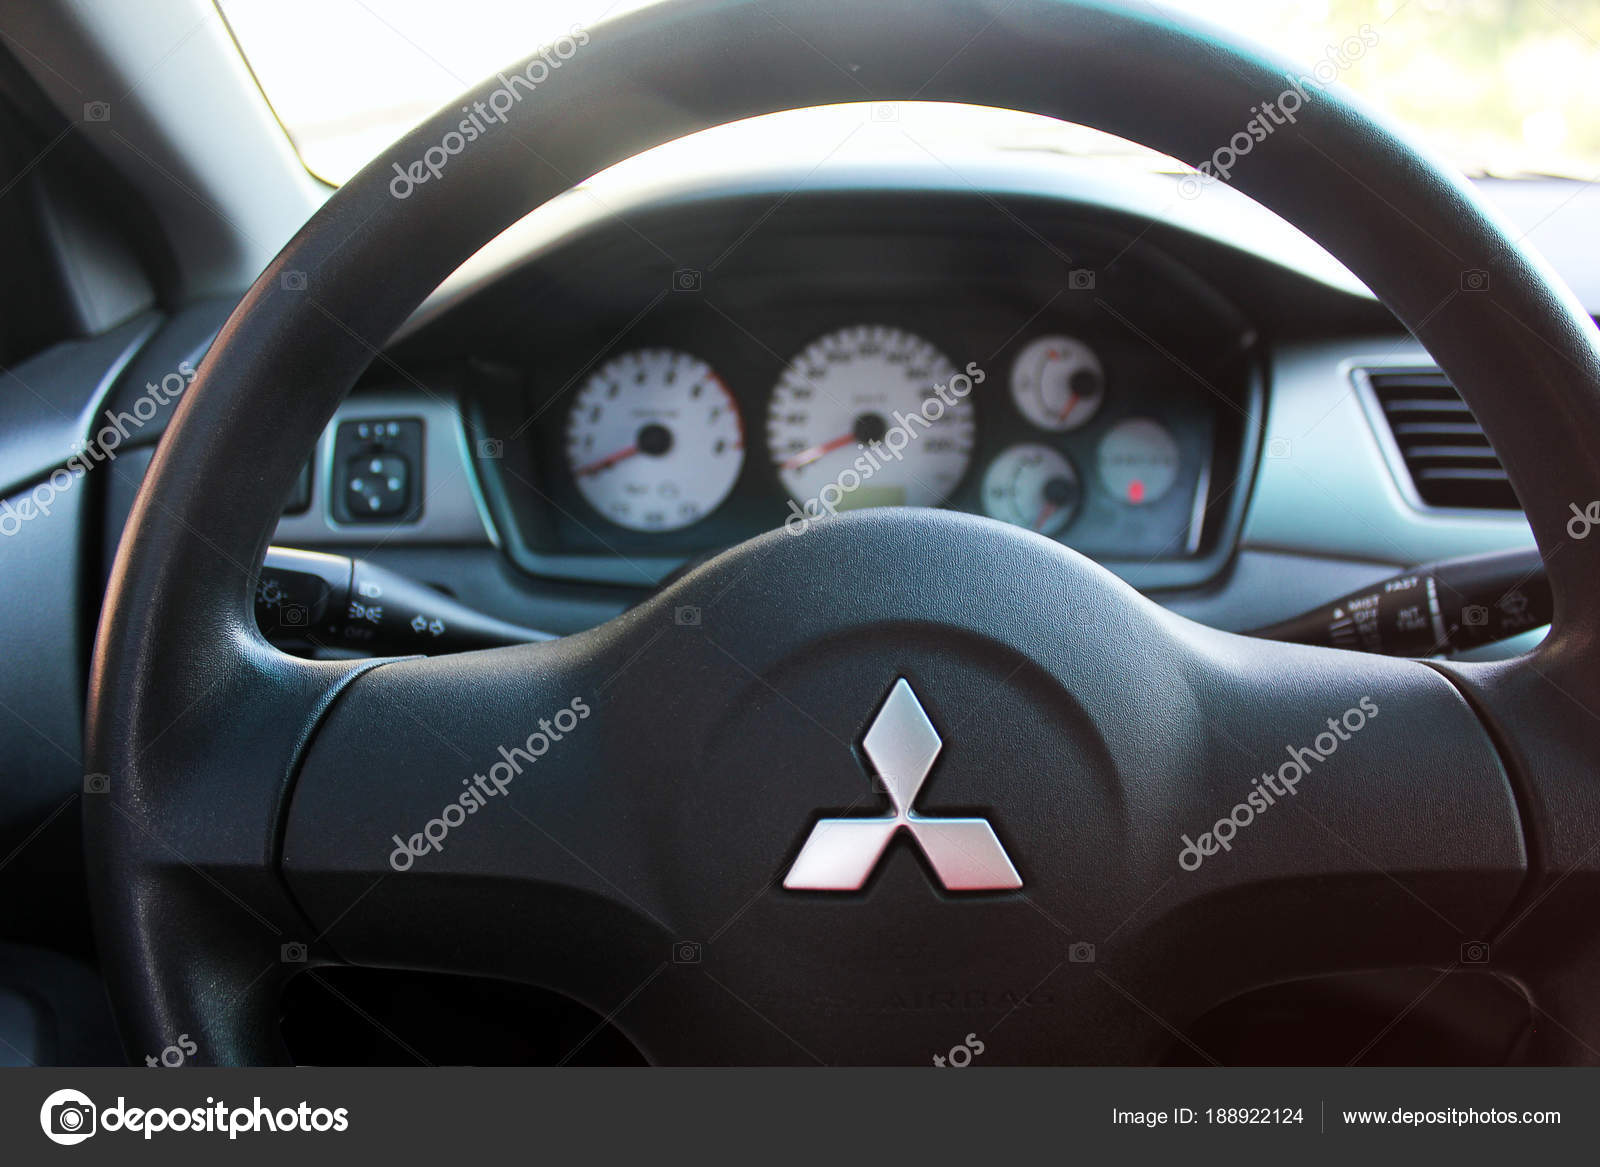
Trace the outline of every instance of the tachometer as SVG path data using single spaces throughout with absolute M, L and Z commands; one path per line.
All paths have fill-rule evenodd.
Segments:
M 566 440 L 568 464 L 580 493 L 598 512 L 619 525 L 637 531 L 673 531 L 688 526 L 715 510 L 732 490 L 743 463 L 743 431 L 737 405 L 722 381 L 703 360 L 679 351 L 657 348 L 628 353 L 608 361 L 588 379 L 577 395 L 568 422 Z
M 768 448 L 782 483 L 797 501 L 818 500 L 826 511 L 882 505 L 938 506 L 955 489 L 969 466 L 976 432 L 969 392 L 985 375 L 972 364 L 962 373 L 928 341 L 890 326 L 850 326 L 820 338 L 795 357 L 773 390 L 768 417 Z

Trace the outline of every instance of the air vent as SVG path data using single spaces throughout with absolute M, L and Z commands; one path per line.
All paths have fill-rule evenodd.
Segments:
M 1436 507 L 1515 510 L 1521 508 L 1503 467 L 1478 422 L 1449 380 L 1439 369 L 1404 369 L 1369 370 L 1367 376 L 1421 501 Z

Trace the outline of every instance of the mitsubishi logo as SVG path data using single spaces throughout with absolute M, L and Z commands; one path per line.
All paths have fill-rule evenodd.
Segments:
M 856 891 L 865 884 L 895 834 L 906 830 L 923 853 L 945 889 L 952 891 L 989 891 L 1022 887 L 1022 881 L 986 818 L 927 817 L 915 813 L 913 805 L 942 747 L 941 739 L 905 678 L 898 680 L 864 736 L 863 749 L 887 791 L 894 813 L 883 817 L 829 818 L 817 822 L 784 881 L 785 889 L 819 891 Z

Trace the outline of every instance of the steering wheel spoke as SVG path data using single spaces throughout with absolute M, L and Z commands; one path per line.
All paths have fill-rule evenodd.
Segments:
M 1456 687 L 1425 663 L 1240 638 L 1185 625 L 1180 633 L 1196 653 L 1190 685 L 1201 694 L 1196 726 L 1201 742 L 1190 771 L 1147 795 L 1156 814 L 1139 834 L 1161 849 L 1167 881 L 1143 913 L 1143 935 L 1125 936 L 1139 952 L 1134 963 L 1163 975 L 1181 965 L 1184 1002 L 1173 1014 L 1203 1010 L 1243 992 L 1289 980 L 1368 969 L 1416 967 L 1447 971 L 1476 963 L 1524 885 L 1527 864 L 1515 794 L 1492 740 Z

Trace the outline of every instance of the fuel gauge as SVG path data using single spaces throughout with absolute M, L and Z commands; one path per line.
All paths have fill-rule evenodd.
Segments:
M 1081 497 L 1080 481 L 1073 466 L 1066 456 L 1050 447 L 1034 443 L 1014 445 L 1001 452 L 990 465 L 983 480 L 982 497 L 985 512 L 991 517 L 1047 535 L 1055 535 L 1066 527 L 1075 516 Z
M 1017 355 L 1011 371 L 1011 393 L 1019 412 L 1036 427 L 1049 431 L 1062 432 L 1076 429 L 1087 423 L 1099 409 L 1105 397 L 1105 379 L 1102 364 L 1092 349 L 1081 341 L 1064 336 L 1044 336 L 1029 342 Z

